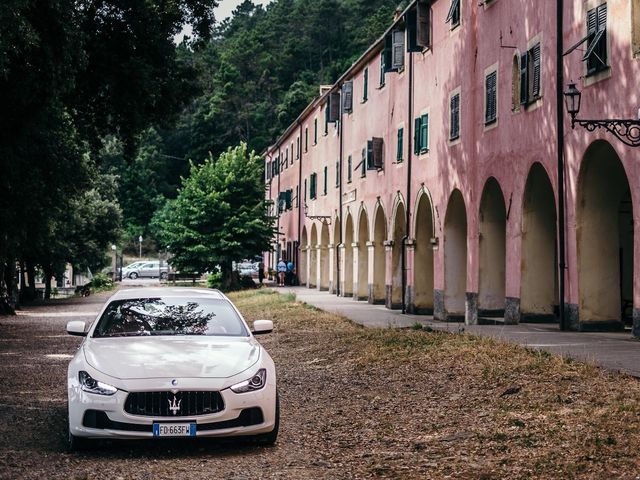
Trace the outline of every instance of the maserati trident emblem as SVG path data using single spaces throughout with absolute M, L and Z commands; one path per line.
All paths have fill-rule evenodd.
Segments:
M 173 415 L 177 415 L 177 413 L 180 409 L 181 402 L 181 398 L 179 401 L 175 395 L 174 394 L 173 401 L 168 399 L 169 406 L 169 410 L 173 412 Z

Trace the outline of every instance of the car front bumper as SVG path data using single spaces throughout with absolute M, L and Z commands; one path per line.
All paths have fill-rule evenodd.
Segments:
M 125 403 L 128 395 L 127 391 L 120 390 L 112 396 L 99 395 L 82 391 L 79 385 L 69 386 L 69 425 L 70 433 L 78 437 L 112 439 L 138 439 L 153 438 L 153 423 L 196 423 L 196 437 L 224 437 L 253 435 L 270 432 L 274 429 L 276 421 L 276 387 L 274 382 L 269 382 L 259 391 L 236 394 L 228 388 L 220 391 L 225 407 L 217 413 L 191 416 L 155 416 L 133 415 L 125 412 Z

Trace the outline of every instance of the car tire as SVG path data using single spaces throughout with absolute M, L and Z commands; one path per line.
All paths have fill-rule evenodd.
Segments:
M 137 279 L 138 278 L 138 274 L 135 272 L 133 272 L 129 274 L 129 278 L 133 280 Z
M 86 450 L 90 449 L 93 444 L 90 439 L 73 435 L 69 428 L 68 433 L 68 449 L 70 452 L 74 452 Z
M 162 272 L 160 275 L 160 279 L 162 280 L 166 280 L 168 276 L 169 275 L 165 272 Z
M 258 435 L 255 438 L 258 444 L 264 446 L 273 446 L 276 442 L 279 430 L 280 416 L 280 407 L 279 396 L 276 391 L 276 401 L 275 424 L 273 430 L 270 432 Z

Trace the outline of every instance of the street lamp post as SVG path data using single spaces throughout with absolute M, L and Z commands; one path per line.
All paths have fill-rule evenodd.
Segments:
M 600 120 L 578 119 L 577 116 L 579 114 L 581 103 L 581 93 L 576 87 L 575 82 L 569 82 L 567 91 L 564 94 L 566 108 L 571 117 L 572 127 L 574 130 L 576 124 L 591 132 L 601 128 L 611 133 L 622 142 L 626 145 L 632 147 L 640 147 L 640 119 L 604 119 Z
M 139 259 L 141 259 L 142 243 L 143 239 L 144 238 L 140 235 L 138 239 L 139 241 Z
M 112 279 L 115 283 L 117 276 L 117 272 L 116 274 L 117 266 L 117 248 L 115 244 L 112 244 L 111 248 L 112 252 L 112 268 L 113 274 Z

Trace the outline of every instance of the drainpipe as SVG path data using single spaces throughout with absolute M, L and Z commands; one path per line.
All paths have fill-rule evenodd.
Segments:
M 304 210 L 304 206 L 301 206 L 301 201 L 300 196 L 302 192 L 302 123 L 298 120 L 299 132 L 299 138 L 297 147 L 299 155 L 298 162 L 299 175 L 298 176 L 297 202 L 298 206 L 298 237 L 296 253 L 295 266 L 297 274 L 298 282 L 300 277 L 299 273 L 300 263 L 299 265 L 300 251 L 301 233 L 302 215 L 301 215 Z
M 408 134 L 407 142 L 408 148 L 407 163 L 406 209 L 405 213 L 406 219 L 405 234 L 402 240 L 401 250 L 402 266 L 402 313 L 406 314 L 406 288 L 407 282 L 406 259 L 406 242 L 409 237 L 410 225 L 411 180 L 412 164 L 413 150 L 412 140 L 413 112 L 413 53 L 409 51 L 408 99 L 408 126 L 407 130 Z
M 280 188 L 281 166 L 281 146 L 277 145 L 278 153 L 277 159 L 278 163 L 278 170 L 277 190 L 278 194 L 277 199 L 277 221 L 276 240 L 277 244 L 276 249 L 276 258 L 274 259 L 276 274 L 277 277 L 277 263 L 281 254 L 279 253 L 280 243 L 280 229 L 279 231 L 280 223 L 280 215 L 281 217 L 279 206 Z
M 557 10 L 556 17 L 556 33 L 557 37 L 556 48 L 556 72 L 557 76 L 556 83 L 556 110 L 557 132 L 557 174 L 558 204 L 558 259 L 559 263 L 558 267 L 559 295 L 559 322 L 561 330 L 567 330 L 569 326 L 565 317 L 565 302 L 564 298 L 566 261 L 565 256 L 565 227 L 564 154 L 563 91 L 563 14 L 564 3 L 563 0 L 557 0 L 556 4 Z
M 335 246 L 336 256 L 336 268 L 337 274 L 336 291 L 336 295 L 339 296 L 341 291 L 340 280 L 340 251 L 338 245 L 342 244 L 342 234 L 343 202 L 343 176 L 342 174 L 343 154 L 343 100 L 341 94 L 340 99 L 339 136 L 339 173 L 340 177 L 339 182 L 339 215 L 338 219 L 339 225 L 339 243 Z M 342 86 L 340 86 L 340 87 L 342 91 Z

